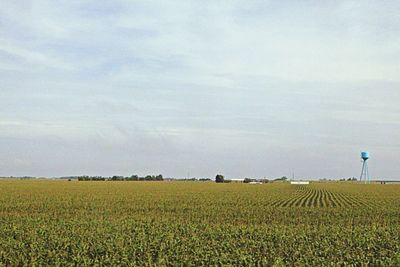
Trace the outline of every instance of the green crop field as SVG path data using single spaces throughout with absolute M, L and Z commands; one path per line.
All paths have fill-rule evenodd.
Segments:
M 287 183 L 277 183 L 257 185 L 241 184 L 217 184 L 209 182 L 134 182 L 19 181 L 0 181 L 0 266 L 43 265 L 67 265 L 82 266 L 86 265 L 145 266 L 224 266 L 228 265 L 261 266 L 337 266 L 400 266 L 400 185 L 370 185 L 346 183 L 315 183 L 308 185 L 291 185 Z

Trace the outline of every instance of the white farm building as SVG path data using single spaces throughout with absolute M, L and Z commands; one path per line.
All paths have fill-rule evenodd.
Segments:
M 311 182 L 307 181 L 292 181 L 289 183 L 293 184 L 298 185 L 307 185 Z

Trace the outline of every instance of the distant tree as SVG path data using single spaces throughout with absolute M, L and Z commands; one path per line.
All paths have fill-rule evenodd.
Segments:
M 93 181 L 104 181 L 107 179 L 105 177 L 99 176 L 93 176 L 95 177 L 90 177 L 90 180 Z
M 132 175 L 132 176 L 126 178 L 127 181 L 138 181 L 139 179 L 140 178 L 136 175 Z
M 245 178 L 243 182 L 245 183 L 249 183 L 253 181 L 253 179 L 249 178 Z
M 124 179 L 124 177 L 122 176 L 112 176 L 110 180 L 113 181 L 123 181 Z
M 90 177 L 88 176 L 79 176 L 78 179 L 78 181 L 90 181 Z
M 224 176 L 220 174 L 217 174 L 215 179 L 216 183 L 224 183 Z
M 164 180 L 162 175 L 160 174 L 158 175 L 148 175 L 144 177 L 140 177 L 137 175 L 131 175 L 130 177 L 118 176 L 113 176 L 107 179 L 107 180 L 112 181 L 162 181 Z M 95 180 L 105 180 L 105 178 L 101 177 L 91 177 L 88 179 Z

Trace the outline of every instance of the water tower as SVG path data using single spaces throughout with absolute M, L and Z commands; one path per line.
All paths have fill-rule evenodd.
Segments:
M 361 152 L 361 157 L 363 164 L 362 163 L 362 168 L 360 177 L 360 181 L 364 181 L 365 183 L 369 183 L 370 181 L 370 179 L 368 171 L 368 165 L 367 161 L 369 158 L 369 152 L 365 151 L 363 152 Z

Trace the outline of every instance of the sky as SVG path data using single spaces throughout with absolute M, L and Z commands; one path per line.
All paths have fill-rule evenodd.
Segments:
M 250 1 L 246 0 L 216 1 L 126 1 L 91 1 L 23 0 L 0 2 L 0 176 L 37 176 L 162 174 L 166 177 L 214 177 L 218 172 L 229 178 L 294 176 L 303 179 L 358 177 L 361 170 L 360 151 L 367 150 L 371 153 L 369 168 L 372 179 L 400 179 L 400 22 L 400 1 Z

